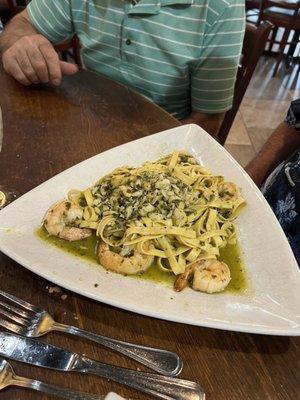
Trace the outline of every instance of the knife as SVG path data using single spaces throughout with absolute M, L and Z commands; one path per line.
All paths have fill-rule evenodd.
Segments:
M 158 398 L 168 400 L 205 400 L 205 395 L 200 386 L 196 383 L 190 381 L 148 373 L 133 370 L 99 362 L 65 349 L 54 346 L 40 341 L 22 337 L 10 333 L 0 332 L 0 355 L 14 360 L 42 367 L 68 372 L 82 372 L 97 375 L 134 388 Z

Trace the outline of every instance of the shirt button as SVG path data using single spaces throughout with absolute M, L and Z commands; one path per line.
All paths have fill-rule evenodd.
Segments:
M 130 45 L 131 44 L 131 40 L 129 39 L 127 39 L 125 43 L 127 44 L 125 45 Z

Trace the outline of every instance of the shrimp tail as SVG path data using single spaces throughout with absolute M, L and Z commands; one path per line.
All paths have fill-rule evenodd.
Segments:
M 195 269 L 193 265 L 190 265 L 185 271 L 185 272 L 179 275 L 178 276 L 174 283 L 174 290 L 178 292 L 181 291 L 187 287 L 189 281 L 192 277 L 194 275 Z

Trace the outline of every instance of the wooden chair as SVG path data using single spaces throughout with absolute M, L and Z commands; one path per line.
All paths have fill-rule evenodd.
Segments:
M 246 0 L 245 3 L 246 10 L 257 9 L 259 9 L 260 8 L 261 0 Z
M 279 52 L 273 73 L 273 77 L 275 76 L 284 57 L 284 53 L 286 45 L 294 46 L 295 49 L 299 36 L 297 33 L 300 29 L 300 1 L 296 0 L 275 0 L 271 1 L 267 0 L 263 0 L 263 3 L 259 17 L 260 21 L 269 21 L 274 27 L 270 40 L 270 44 L 267 51 L 272 51 L 273 43 L 279 43 Z M 284 33 L 280 41 L 275 41 L 279 27 L 284 29 Z M 288 42 L 289 35 L 293 29 L 296 33 L 292 41 L 293 42 Z
M 2 0 L 2 1 L 0 0 L 0 20 L 2 24 L 3 25 L 4 25 L 8 22 L 11 17 L 11 12 L 6 2 L 7 1 Z
M 256 24 L 254 25 L 259 25 L 260 21 L 259 19 L 260 15 L 260 11 L 262 6 L 262 0 L 246 0 L 245 3 L 246 14 L 246 18 L 247 22 L 250 22 Z
M 219 131 L 217 139 L 223 146 L 225 142 L 245 93 L 255 69 L 260 57 L 263 52 L 269 35 L 272 28 L 272 25 L 268 22 L 264 22 L 257 26 L 247 23 L 243 46 L 241 62 L 238 70 L 234 93 L 233 104 L 232 109 L 226 112 L 225 116 Z
M 62 58 L 67 61 L 68 56 L 71 56 L 74 60 L 77 65 L 81 67 L 82 67 L 82 62 L 80 52 L 80 44 L 79 39 L 75 36 L 68 42 L 57 45 L 54 46 L 57 52 L 61 54 Z M 9 8 L 13 16 L 20 12 L 24 10 L 26 6 L 30 1 L 31 0 L 22 0 L 19 2 L 16 0 L 6 0 Z M 72 50 L 72 54 L 70 53 L 70 49 Z
M 25 8 L 26 4 L 30 3 L 29 2 L 29 1 L 24 0 L 23 2 L 22 0 L 22 5 L 19 4 L 17 0 L 6 0 L 8 6 L 12 14 L 15 15 L 20 12 Z
M 82 68 L 82 61 L 80 52 L 80 48 L 81 46 L 78 38 L 75 34 L 71 40 L 72 41 L 68 42 L 57 45 L 54 46 L 57 52 L 61 53 L 63 60 L 67 61 L 68 59 L 68 55 L 70 55 L 78 66 Z M 72 53 L 69 52 L 70 49 L 72 49 Z

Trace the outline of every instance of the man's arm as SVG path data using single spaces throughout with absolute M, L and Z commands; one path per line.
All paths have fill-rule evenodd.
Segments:
M 295 128 L 289 125 L 285 122 L 282 122 L 277 128 L 254 159 L 247 165 L 245 170 L 259 187 L 262 184 L 275 167 L 290 156 L 300 144 L 300 134 L 296 132 Z
M 30 22 L 27 13 L 25 9 L 24 11 L 15 16 L 7 26 L 3 34 L 0 38 L 0 50 L 2 54 L 18 40 L 24 36 L 29 35 L 34 35 L 39 33 L 37 31 Z
M 61 80 L 62 74 L 72 74 L 77 72 L 77 67 L 73 64 L 60 61 L 56 52 L 53 46 L 49 40 L 38 32 L 31 22 L 26 10 L 25 10 L 13 18 L 4 31 L 0 38 L 0 51 L 2 55 L 2 60 L 5 71 L 21 83 L 25 85 L 29 85 L 33 83 L 50 82 L 55 85 L 59 85 Z
M 218 134 L 219 130 L 224 118 L 225 114 L 226 113 L 210 114 L 206 114 L 196 111 L 192 111 L 192 113 L 186 118 L 180 121 L 184 124 L 194 123 L 200 126 L 211 135 L 216 138 Z

